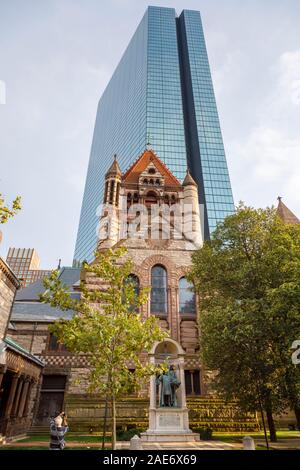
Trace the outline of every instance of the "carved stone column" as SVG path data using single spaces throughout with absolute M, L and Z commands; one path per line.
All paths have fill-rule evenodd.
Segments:
M 176 315 L 176 322 L 177 330 L 176 339 L 180 344 L 180 320 L 179 303 L 179 291 L 177 287 L 175 289 L 175 299 L 176 305 L 175 309 Z
M 19 402 L 19 406 L 17 415 L 19 418 L 23 417 L 26 399 L 29 386 L 30 385 L 29 378 L 27 377 L 24 382 L 24 384 L 22 390 L 22 391 Z
M 166 290 L 167 299 L 167 319 L 169 327 L 169 329 L 171 332 L 171 337 L 172 335 L 173 326 L 172 320 L 173 322 L 172 314 L 171 295 L 171 288 L 169 285 Z
M 27 417 L 28 415 L 30 402 L 31 394 L 32 389 L 35 383 L 35 382 L 32 378 L 29 383 L 29 386 L 27 392 L 23 414 L 23 416 Z
M 15 396 L 14 403 L 12 409 L 12 416 L 16 416 L 18 415 L 18 411 L 20 399 L 21 393 L 23 387 L 24 381 L 24 376 L 20 376 L 18 382 L 18 384 Z
M 2 366 L 2 368 L 0 365 L 0 388 L 1 390 L 1 386 L 3 378 L 6 372 L 6 366 Z
M 179 362 L 179 379 L 181 383 L 180 390 L 181 388 L 181 406 L 182 408 L 186 408 L 186 396 L 185 383 L 184 364 L 184 357 L 179 357 L 178 364 Z
M 16 390 L 19 378 L 19 374 L 15 374 L 12 379 L 9 395 L 6 407 L 4 414 L 4 417 L 7 418 L 11 415 L 12 408 L 14 403 L 15 393 L 16 395 Z

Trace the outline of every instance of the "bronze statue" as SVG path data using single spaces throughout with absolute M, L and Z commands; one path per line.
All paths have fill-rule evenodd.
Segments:
M 158 376 L 156 382 L 157 385 L 161 385 L 160 392 L 160 396 L 159 407 L 176 407 L 178 406 L 177 402 L 176 393 L 177 388 L 179 387 L 181 383 L 178 379 L 175 372 L 173 364 L 171 365 L 168 371 Z

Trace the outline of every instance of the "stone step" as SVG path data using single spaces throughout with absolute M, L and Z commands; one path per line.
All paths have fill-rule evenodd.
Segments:
M 144 442 L 182 442 L 200 442 L 200 437 L 198 433 L 187 432 L 187 433 L 182 432 L 162 431 L 148 431 L 141 434 L 141 441 Z
M 38 435 L 44 435 L 49 433 L 49 426 L 39 426 L 35 425 L 31 427 L 29 431 L 29 434 Z

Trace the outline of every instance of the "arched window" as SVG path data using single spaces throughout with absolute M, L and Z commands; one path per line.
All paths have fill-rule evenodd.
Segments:
M 182 314 L 195 314 L 196 312 L 196 305 L 194 288 L 193 284 L 188 281 L 185 277 L 184 277 L 179 280 L 179 312 Z
M 132 284 L 134 288 L 135 293 L 138 297 L 139 294 L 140 286 L 138 275 L 137 277 L 135 274 L 130 274 L 128 277 L 128 282 Z
M 149 191 L 146 196 L 145 201 L 145 203 L 147 206 L 158 203 L 157 202 L 157 194 L 153 191 Z
M 116 206 L 120 205 L 119 204 L 119 200 L 120 188 L 120 184 L 118 181 L 116 191 Z
M 113 204 L 114 200 L 113 201 L 114 197 L 114 186 L 115 182 L 112 180 L 110 183 L 110 187 L 109 202 L 111 204 Z
M 128 284 L 130 283 L 134 289 L 135 295 L 137 297 L 138 297 L 140 290 L 140 285 L 139 278 L 134 274 L 130 274 L 127 279 L 126 281 Z M 136 303 L 137 302 L 133 302 L 130 308 L 130 311 L 133 312 L 138 312 L 138 307 Z
M 108 181 L 106 181 L 105 186 L 105 192 L 104 199 L 104 203 L 107 203 L 108 191 Z
M 159 265 L 155 265 L 151 271 L 151 313 L 156 314 L 167 314 L 167 274 L 166 270 L 163 266 Z

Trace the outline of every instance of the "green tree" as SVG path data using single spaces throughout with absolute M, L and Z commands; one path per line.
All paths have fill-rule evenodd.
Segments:
M 273 414 L 282 412 L 289 404 L 296 412 L 299 408 L 299 372 L 291 362 L 291 344 L 300 331 L 300 225 L 291 226 L 285 224 L 278 218 L 275 209 L 254 209 L 240 204 L 235 214 L 226 218 L 223 223 L 219 224 L 210 241 L 205 242 L 204 246 L 193 255 L 193 267 L 190 276 L 200 297 L 200 338 L 202 358 L 207 368 L 216 371 L 212 386 L 227 399 L 237 399 L 243 409 L 253 411 L 261 409 L 265 411 L 272 441 L 277 440 Z
M 10 208 L 5 204 L 5 200 L 0 192 L 0 224 L 4 224 L 5 223 L 18 212 L 21 208 L 21 200 L 20 196 L 16 197 L 12 204 L 12 207 Z
M 160 341 L 167 336 L 160 328 L 157 320 L 153 315 L 145 319 L 138 313 L 138 309 L 147 301 L 148 291 L 144 289 L 137 290 L 133 282 L 129 281 L 129 276 L 132 271 L 132 262 L 130 258 L 125 259 L 126 249 L 122 247 L 117 249 L 96 253 L 96 261 L 90 265 L 85 263 L 83 268 L 86 273 L 90 273 L 96 278 L 101 279 L 101 286 L 95 287 L 81 281 L 81 300 L 76 300 L 69 295 L 67 287 L 62 284 L 58 277 L 58 272 L 54 271 L 49 278 L 44 280 L 44 284 L 47 290 L 41 297 L 42 301 L 63 310 L 71 309 L 76 313 L 71 320 L 65 321 L 61 320 L 50 327 L 60 341 L 64 343 L 69 350 L 77 354 L 84 353 L 88 354 L 90 369 L 89 380 L 90 384 L 89 390 L 106 396 L 111 403 L 112 417 L 112 449 L 116 448 L 116 400 L 141 387 L 154 370 L 150 364 L 141 360 L 141 353 L 150 349 L 156 341 Z M 128 363 L 134 364 L 134 371 L 128 369 Z
M 6 204 L 4 199 L 1 193 L 0 194 L 0 224 L 4 224 L 5 223 L 18 212 L 21 208 L 21 197 L 19 196 L 13 201 L 12 206 L 10 209 Z M 0 230 L 0 244 L 2 240 L 2 233 Z

